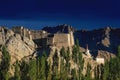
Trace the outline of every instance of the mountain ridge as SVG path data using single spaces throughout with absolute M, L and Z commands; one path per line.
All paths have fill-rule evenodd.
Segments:
M 35 36 L 35 34 L 32 36 L 38 37 L 38 39 L 40 38 L 41 40 L 42 36 L 42 32 L 45 31 L 46 31 L 47 35 L 46 33 L 47 36 L 50 32 L 50 34 L 59 33 L 70 33 L 68 32 L 73 31 L 74 35 L 75 42 L 78 38 L 80 46 L 84 48 L 86 47 L 86 44 L 88 44 L 90 50 L 93 55 L 97 53 L 95 52 L 98 52 L 98 50 L 101 50 L 109 52 L 115 54 L 117 53 L 117 48 L 120 42 L 120 28 L 116 28 L 108 27 L 108 26 L 104 28 L 97 29 L 91 30 L 84 30 L 86 29 L 79 30 L 75 29 L 70 25 L 65 24 L 61 25 L 58 25 L 54 27 L 44 27 L 40 30 L 38 32 L 40 31 L 40 33 L 38 33 L 40 35 Z M 34 29 L 34 33 L 37 33 L 37 31 L 35 30 Z M 31 30 L 29 29 L 25 28 L 27 29 L 25 30 Z M 41 37 L 39 37 L 37 36 L 41 35 Z M 19 27 L 21 27 L 20 25 Z

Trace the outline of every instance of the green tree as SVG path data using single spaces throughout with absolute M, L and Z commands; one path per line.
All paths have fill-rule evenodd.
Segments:
M 46 72 L 46 78 L 47 80 L 51 80 L 52 77 L 51 72 L 52 72 L 50 67 L 50 63 L 49 65 L 47 61 Z
M 118 46 L 118 52 L 117 57 L 119 57 L 120 59 L 120 46 Z
M 66 54 L 66 60 L 68 66 L 70 59 L 70 48 L 68 47 Z
M 81 80 L 83 75 L 82 74 L 83 67 L 84 65 L 84 61 L 82 57 L 82 51 L 81 53 L 78 45 L 77 48 L 78 53 L 77 51 L 78 57 L 77 56 L 78 60 L 78 63 L 77 63 L 79 66 L 78 74 L 79 78 L 79 80 Z
M 66 63 L 65 65 L 66 69 L 66 76 L 68 80 L 70 73 L 70 48 L 68 47 L 66 54 L 67 54 Z
M 0 79 L 7 80 L 9 79 L 9 75 L 8 71 L 10 67 L 10 61 L 11 59 L 9 54 L 6 48 L 6 46 L 3 46 L 2 49 L 2 59 L 0 67 Z
M 91 67 L 89 63 L 87 65 L 87 69 L 85 77 L 85 80 L 92 80 L 91 75 L 91 71 L 90 73 Z
M 77 49 L 76 45 L 74 46 L 73 47 L 72 54 L 72 58 L 75 63 L 77 63 L 78 58 L 77 57 Z
M 53 70 L 52 76 L 52 80 L 58 80 L 60 77 L 58 70 L 59 63 L 59 59 L 57 50 L 56 49 L 53 57 L 53 61 L 52 72 Z
M 103 76 L 102 74 L 103 80 L 112 80 L 117 79 L 115 80 L 120 80 L 120 46 L 118 46 L 118 53 L 116 57 L 115 58 L 111 58 L 109 62 L 106 62 L 103 68 Z
M 60 68 L 60 80 L 68 80 L 68 74 L 69 76 L 68 72 L 70 71 L 67 70 L 68 68 L 64 62 L 64 59 L 61 59 L 61 61 L 60 65 L 61 63 Z
M 76 46 L 79 46 L 79 41 L 80 40 L 76 39 Z
M 14 80 L 21 80 L 20 77 L 20 70 L 19 63 L 20 62 L 16 61 L 15 68 L 14 76 Z
M 71 80 L 77 80 L 77 76 L 76 71 L 75 69 L 72 69 L 71 73 L 72 77 Z
M 60 51 L 60 55 L 65 59 L 67 58 L 67 53 L 66 55 L 65 48 L 63 46 Z
M 82 52 L 80 50 L 79 42 L 77 38 L 75 46 L 73 47 L 72 54 L 72 58 L 75 63 L 79 66 L 79 68 L 77 72 L 77 76 L 79 80 L 81 80 L 83 76 L 82 74 L 83 66 L 84 62 L 82 56 Z
M 76 44 L 73 46 L 72 57 L 75 63 L 76 62 L 78 65 L 79 63 L 79 59 L 83 60 L 82 59 L 82 54 L 80 52 L 80 48 L 78 38 L 76 41 Z
M 46 80 L 47 73 L 46 72 L 46 68 L 47 60 L 47 56 L 45 51 L 43 51 L 41 58 L 40 62 L 41 60 L 40 65 L 41 65 L 40 72 L 40 76 L 39 74 L 40 78 L 38 79 Z
M 41 68 L 41 58 L 42 57 L 38 56 L 37 59 L 36 63 L 37 62 L 36 66 L 37 64 L 37 80 L 41 79 L 40 78 L 40 76 L 41 72 L 40 74 Z
M 29 80 L 28 71 L 29 73 L 29 64 L 27 63 L 23 60 L 20 65 L 20 70 L 21 76 L 21 80 Z
M 28 71 L 29 76 L 29 80 L 36 80 L 37 77 L 36 72 L 37 74 L 36 68 L 37 68 L 36 64 L 36 60 L 35 59 L 31 59 L 33 60 L 30 60 L 29 65 L 29 73 Z
M 102 76 L 103 74 L 103 79 L 101 80 L 108 80 L 109 74 L 109 64 L 110 63 L 106 62 L 103 68 L 103 71 L 104 69 Z

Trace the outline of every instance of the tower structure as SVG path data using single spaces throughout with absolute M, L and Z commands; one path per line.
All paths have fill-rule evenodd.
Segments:
M 74 40 L 73 31 L 70 31 L 69 35 L 70 33 L 70 45 L 73 46 L 74 44 Z
M 87 43 L 86 48 L 85 54 L 90 57 L 91 57 L 91 56 L 90 52 L 88 48 L 88 44 Z

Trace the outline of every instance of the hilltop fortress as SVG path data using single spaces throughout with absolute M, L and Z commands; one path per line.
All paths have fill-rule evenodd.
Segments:
M 74 63 L 74 60 L 72 60 L 72 52 L 73 48 L 72 47 L 74 44 L 74 39 L 78 39 L 80 44 L 80 47 L 79 47 L 83 57 L 85 65 L 84 72 L 87 66 L 86 64 L 89 63 L 91 64 L 92 68 L 91 70 L 94 71 L 93 69 L 96 68 L 92 65 L 100 65 L 105 63 L 105 61 L 109 61 L 112 57 L 115 57 L 114 53 L 115 53 L 114 49 L 120 44 L 117 43 L 120 43 L 120 29 L 114 29 L 109 27 L 101 29 L 89 31 L 85 30 L 73 30 L 73 28 L 71 26 L 67 25 L 59 25 L 55 27 L 44 27 L 43 29 L 39 30 L 31 30 L 26 28 L 22 26 L 17 26 L 12 28 L 12 30 L 6 27 L 0 27 L 0 49 L 0 62 L 2 59 L 2 46 L 5 45 L 7 49 L 11 56 L 11 63 L 13 64 L 15 61 L 20 60 L 25 60 L 27 61 L 32 59 L 35 58 L 40 55 L 41 56 L 43 51 L 46 51 L 47 55 L 49 55 L 49 57 L 47 60 L 48 62 L 52 64 L 54 61 L 54 57 L 56 57 L 60 63 L 60 59 L 64 59 L 61 55 L 60 53 L 61 47 L 65 47 L 66 50 L 69 46 L 71 60 L 69 62 L 71 66 L 72 64 L 71 69 L 77 68 L 77 63 Z M 58 65 L 58 70 L 60 70 L 60 65 L 59 63 Z M 58 57 L 57 56 L 53 54 L 57 54 L 58 56 Z M 85 48 L 84 44 L 85 46 L 86 44 L 86 50 Z M 64 62 L 65 63 L 66 63 L 65 59 Z M 92 73 L 93 75 L 95 74 L 93 73 Z M 89 49 L 88 47 L 89 45 Z M 68 55 L 67 53 L 66 55 Z
M 34 41 L 35 45 L 35 50 L 37 50 L 40 54 L 40 50 L 46 49 L 47 50 L 54 48 L 61 49 L 61 47 L 66 47 L 64 48 L 70 47 L 72 49 L 73 44 L 74 46 L 74 39 L 78 39 L 79 40 L 81 52 L 82 52 L 89 56 L 89 53 L 93 53 L 92 54 L 90 57 L 92 56 L 97 59 L 95 60 L 99 63 L 104 63 L 104 60 L 108 60 L 112 57 L 114 57 L 113 53 L 114 54 L 115 54 L 117 50 L 116 49 L 120 42 L 119 37 L 120 39 L 120 33 L 119 35 L 120 29 L 116 29 L 108 27 L 101 29 L 89 31 L 85 30 L 73 30 L 75 29 L 68 25 L 63 24 L 65 25 L 59 25 L 55 27 L 44 27 L 43 29 L 39 30 L 31 30 L 26 28 L 22 26 L 17 26 L 12 28 L 12 30 L 5 27 L 0 27 L 0 46 L 4 45 L 2 44 L 7 44 L 14 36 L 16 40 L 17 39 L 21 39 L 20 40 L 25 42 L 26 44 L 27 40 L 25 39 L 31 40 L 29 41 Z M 89 46 L 89 50 L 87 47 L 85 51 L 85 45 L 88 44 Z M 18 46 L 17 43 L 16 45 Z M 12 38 L 11 36 L 12 34 Z M 19 34 L 21 35 L 18 35 Z M 27 37 L 29 38 L 26 38 Z M 13 41 L 14 43 L 14 40 Z M 12 42 L 11 43 L 12 45 Z
M 68 27 L 68 30 L 67 31 L 63 30 L 61 32 L 51 33 L 48 32 L 44 30 L 31 30 L 27 29 L 22 26 L 17 26 L 19 27 L 14 27 L 12 28 L 13 32 L 19 34 L 24 37 L 24 36 L 29 38 L 30 39 L 31 39 L 36 43 L 38 47 L 49 46 L 55 46 L 59 48 L 63 47 L 67 48 L 65 47 L 72 47 L 74 44 L 74 39 L 73 32 L 71 28 L 67 26 Z M 67 27 L 65 25 L 61 25 L 65 27 Z

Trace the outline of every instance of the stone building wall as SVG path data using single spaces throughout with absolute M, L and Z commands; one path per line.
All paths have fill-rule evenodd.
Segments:
M 70 46 L 70 35 L 68 34 L 64 34 L 60 33 L 62 34 L 54 34 L 53 42 L 55 46 L 59 47 L 63 47 L 61 46 L 66 47 Z
M 54 38 L 52 37 L 48 37 L 47 40 L 47 45 L 52 46 L 54 45 L 54 41 L 53 43 Z
M 21 34 L 22 36 L 22 28 L 24 27 L 13 27 L 12 29 L 14 33 Z
M 47 37 L 47 32 L 40 30 L 36 31 L 38 30 L 30 30 L 33 41 L 35 39 L 39 39 Z
M 50 34 L 45 31 L 41 30 L 29 30 L 21 26 L 22 27 L 14 27 L 12 30 L 16 33 L 21 34 L 21 36 L 24 36 L 29 38 L 33 40 L 36 44 L 40 46 L 45 45 L 49 45 L 53 46 L 53 45 L 57 47 L 70 47 L 74 45 L 74 39 L 73 32 L 71 31 L 68 33 L 60 33 Z
M 12 28 L 13 32 L 21 35 L 22 36 L 29 37 L 27 38 L 32 39 L 31 32 L 30 30 L 23 27 L 24 26 L 20 26 L 18 27 L 14 27 Z
M 74 36 L 72 31 L 70 31 L 69 35 L 70 33 L 70 43 L 72 47 L 74 44 Z
M 30 30 L 25 28 L 21 26 L 17 27 L 13 27 L 12 30 L 15 32 L 13 33 L 21 34 L 19 35 L 24 36 L 34 40 L 43 38 L 47 37 L 47 32 L 46 32 L 42 30 Z
M 105 63 L 104 58 L 98 58 L 97 56 L 96 61 L 98 64 L 104 64 Z
M 58 33 L 54 34 L 47 38 L 47 44 L 49 45 L 53 45 L 57 47 L 66 47 L 64 48 L 69 47 L 70 47 L 74 45 L 74 40 L 73 33 Z
M 19 34 L 24 37 L 27 37 L 35 42 L 38 47 L 47 45 L 47 43 L 45 42 L 47 42 L 45 38 L 47 38 L 48 33 L 46 31 L 40 30 L 30 30 L 25 28 L 21 26 L 17 26 L 19 27 L 14 27 L 12 28 L 13 32 Z

